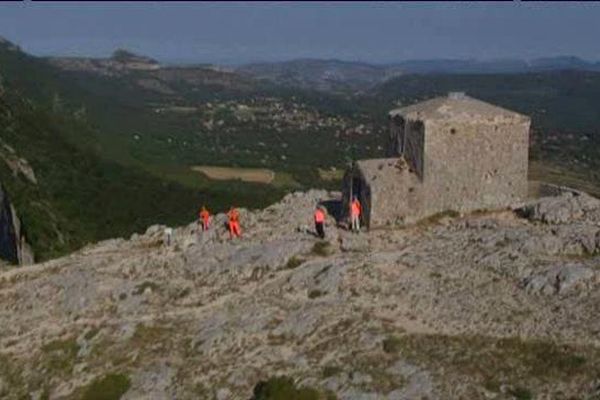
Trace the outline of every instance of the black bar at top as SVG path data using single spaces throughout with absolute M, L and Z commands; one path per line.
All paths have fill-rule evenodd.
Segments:
M 216 3 L 214 2 L 225 3 L 229 3 L 233 1 L 229 0 L 159 0 L 160 1 L 152 0 L 28 0 L 31 2 L 45 2 L 68 3 L 106 2 L 107 3 L 140 2 L 166 3 L 179 2 Z M 504 2 L 513 2 L 528 1 L 526 0 L 470 0 L 466 2 L 459 0 L 426 0 L 429 2 L 452 3 L 459 1 L 468 5 L 468 3 Z M 366 3 L 366 0 L 327 0 L 328 5 L 332 5 L 339 1 L 346 3 L 359 2 Z M 323 0 L 296 0 L 295 3 L 304 3 L 323 2 Z M 423 0 L 401 0 L 397 3 L 408 3 L 421 1 Z M 281 3 L 280 0 L 267 0 L 260 3 L 268 3 L 272 1 L 274 3 Z M 237 3 L 245 3 L 252 4 L 252 1 L 245 1 L 233 0 Z M 533 1 L 565 1 L 563 0 L 530 0 Z M 9 1 L 25 1 L 23 0 L 8 0 Z M 587 1 L 585 0 L 570 0 L 573 1 Z M 0 2 L 7 1 L 5 0 L 0 0 Z M 594 2 L 598 0 L 590 0 Z

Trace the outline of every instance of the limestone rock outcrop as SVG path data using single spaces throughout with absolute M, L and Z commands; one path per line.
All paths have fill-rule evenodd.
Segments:
M 531 276 L 525 280 L 525 287 L 528 292 L 546 294 L 563 294 L 569 291 L 590 283 L 595 278 L 596 274 L 592 268 L 577 264 L 569 264 L 565 265 L 560 265 L 553 267 L 541 273 Z
M 526 218 L 521 212 L 508 210 L 449 217 L 403 228 L 380 229 L 353 235 L 328 218 L 325 242 L 312 235 L 312 212 L 317 201 L 327 201 L 333 214 L 340 193 L 313 191 L 287 195 L 282 201 L 260 211 L 240 210 L 243 239 L 228 240 L 224 214 L 215 215 L 212 231 L 199 233 L 196 223 L 173 229 L 171 245 L 165 244 L 165 226 L 156 225 L 127 239 L 117 238 L 90 245 L 67 257 L 24 268 L 14 268 L 0 273 L 0 397 L 10 399 L 46 395 L 56 399 L 79 398 L 96 382 L 107 377 L 122 383 L 123 399 L 151 398 L 204 399 L 250 399 L 256 383 L 281 374 L 292 376 L 299 384 L 334 393 L 340 399 L 484 399 L 535 398 L 590 397 L 596 392 L 600 366 L 598 307 L 600 300 L 600 247 L 597 241 L 600 217 L 591 199 L 575 206 L 569 196 L 539 199 L 524 206 L 537 210 Z M 559 217 L 533 217 L 555 209 L 575 210 Z
M 531 220 L 535 221 L 539 221 L 550 224 L 561 224 L 585 217 L 586 213 L 593 212 L 599 212 L 600 208 L 600 200 L 581 192 L 571 191 L 573 192 L 566 192 L 554 197 L 546 197 L 525 206 L 520 210 L 522 214 Z

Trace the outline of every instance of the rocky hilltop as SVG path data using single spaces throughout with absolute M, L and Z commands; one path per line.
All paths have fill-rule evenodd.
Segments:
M 600 296 L 600 201 L 582 193 L 568 193 L 538 199 L 510 210 L 462 215 L 440 214 L 412 227 L 383 229 L 354 235 L 328 221 L 326 241 L 319 241 L 309 231 L 313 206 L 321 198 L 335 214 L 336 193 L 314 191 L 290 194 L 280 202 L 260 211 L 240 210 L 244 237 L 230 242 L 224 229 L 225 215 L 216 215 L 213 230 L 201 235 L 194 224 L 175 229 L 171 245 L 165 244 L 164 227 L 154 225 L 143 235 L 105 241 L 83 249 L 67 257 L 28 267 L 8 269 L 0 273 L 0 398 L 92 399 L 95 391 L 127 399 L 251 399 L 256 383 L 284 373 L 297 381 L 298 386 L 313 387 L 311 398 L 368 399 L 530 399 L 598 398 L 600 386 L 600 324 L 597 313 Z
M 162 95 L 169 96 L 179 95 L 187 91 L 198 91 L 204 85 L 214 85 L 218 87 L 237 88 L 243 90 L 247 90 L 255 86 L 255 82 L 251 79 L 247 78 L 230 71 L 211 65 L 173 66 L 162 65 L 152 58 L 136 54 L 126 50 L 118 49 L 108 58 L 64 57 L 48 57 L 44 59 L 53 66 L 63 71 L 89 74 L 112 78 L 128 78 L 139 87 Z
M 69 71 L 82 71 L 100 74 L 100 75 L 115 76 L 121 75 L 130 71 L 151 71 L 160 69 L 160 64 L 154 59 L 136 54 L 122 49 L 115 50 L 110 58 L 96 58 L 74 57 L 48 57 L 47 60 L 52 64 L 62 69 Z

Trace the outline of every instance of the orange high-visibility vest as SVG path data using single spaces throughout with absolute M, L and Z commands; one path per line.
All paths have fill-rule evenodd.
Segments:
M 202 210 L 200 213 L 200 217 L 204 222 L 208 221 L 210 217 L 210 213 L 206 210 Z
M 354 216 L 359 216 L 361 212 L 361 206 L 359 201 L 357 200 L 356 200 L 352 202 L 351 207 L 351 215 Z
M 321 209 L 317 209 L 315 212 L 314 216 L 315 222 L 320 223 L 324 222 L 325 218 L 325 214 Z
M 229 221 L 232 222 L 237 222 L 239 219 L 239 213 L 235 208 L 228 213 Z

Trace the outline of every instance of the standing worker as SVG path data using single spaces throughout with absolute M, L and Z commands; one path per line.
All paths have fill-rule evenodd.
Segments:
M 358 196 L 354 196 L 353 201 L 352 201 L 350 206 L 351 224 L 351 230 L 356 233 L 360 232 L 360 218 L 362 210 L 360 202 L 357 197 Z
M 169 227 L 164 228 L 165 238 L 164 242 L 165 242 L 167 246 L 170 246 L 172 241 L 173 231 L 173 229 Z
M 229 219 L 229 227 L 230 239 L 233 239 L 235 237 L 241 237 L 241 230 L 239 222 L 239 213 L 236 208 L 232 206 L 227 214 Z
M 200 212 L 199 211 L 200 222 L 202 225 L 202 229 L 203 231 L 207 231 L 209 229 L 211 220 L 211 216 L 209 211 L 208 211 L 204 205 L 203 205 Z
M 324 227 L 325 217 L 325 213 L 320 205 L 317 205 L 314 215 L 315 227 L 317 235 L 319 238 L 324 239 L 325 237 Z

